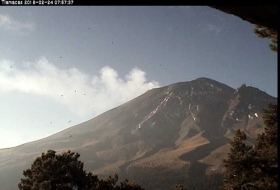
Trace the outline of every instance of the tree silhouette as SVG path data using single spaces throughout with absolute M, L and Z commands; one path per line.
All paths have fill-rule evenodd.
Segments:
M 25 176 L 18 185 L 20 190 L 49 190 L 53 189 L 62 190 L 69 190 L 76 189 L 87 190 L 94 189 L 97 185 L 98 177 L 89 172 L 88 174 L 83 168 L 83 163 L 79 160 L 80 154 L 69 151 L 65 152 L 61 154 L 56 154 L 55 150 L 48 150 L 47 153 L 43 153 L 40 157 L 36 158 L 32 165 L 30 169 L 23 171 L 23 175 Z
M 80 154 L 73 152 L 69 151 L 58 154 L 53 150 L 48 150 L 47 153 L 42 153 L 41 157 L 37 157 L 31 166 L 31 168 L 23 171 L 23 175 L 25 176 L 18 185 L 20 190 L 145 190 L 140 186 L 134 182 L 130 182 L 126 179 L 118 185 L 116 184 L 118 180 L 118 175 L 110 176 L 106 179 L 99 180 L 97 176 L 92 174 L 91 172 L 86 172 L 83 168 L 83 163 L 79 160 Z
M 223 189 L 240 189 L 243 184 L 247 183 L 250 178 L 250 176 L 252 169 L 252 165 L 250 160 L 252 156 L 251 157 L 251 152 L 252 146 L 250 145 L 245 144 L 244 142 L 247 138 L 245 133 L 238 129 L 232 142 L 231 143 L 231 148 L 227 158 L 223 160 L 226 170 L 224 173 L 224 184 Z
M 265 114 L 263 118 L 264 118 L 265 128 L 264 132 L 258 135 L 257 142 L 255 148 L 255 156 L 254 154 L 255 162 L 257 163 L 254 175 L 255 175 L 258 180 L 254 183 L 258 188 L 264 190 L 268 190 L 277 189 L 278 184 L 277 179 L 278 168 L 277 145 L 277 138 L 278 140 L 277 131 L 278 126 L 277 117 L 277 105 L 269 104 L 268 109 L 264 109 Z
M 258 135 L 257 142 L 254 146 L 246 145 L 244 141 L 246 140 L 246 136 L 244 132 L 237 130 L 236 134 L 231 144 L 231 149 L 226 159 L 224 159 L 224 164 L 226 169 L 224 173 L 224 182 L 223 189 L 244 189 L 272 190 L 277 189 L 278 184 L 277 179 L 278 162 L 277 153 L 277 138 L 278 140 L 277 131 L 278 126 L 277 117 L 277 105 L 269 104 L 268 109 L 264 109 L 264 114 L 263 118 L 264 120 L 265 128 L 264 132 Z
M 269 46 L 273 51 L 277 52 L 278 48 L 277 44 L 278 40 L 277 35 L 277 31 L 269 29 L 269 28 L 264 26 L 258 25 L 257 24 L 254 30 L 254 31 L 257 35 L 258 37 L 262 38 L 266 38 L 271 39 L 271 44 L 269 44 Z
M 180 185 L 176 185 L 173 190 L 187 190 L 187 188 L 182 184 L 178 184 Z

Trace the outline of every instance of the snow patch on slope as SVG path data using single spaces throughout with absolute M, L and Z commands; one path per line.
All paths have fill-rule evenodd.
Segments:
M 194 121 L 196 121 L 196 119 L 193 115 L 193 113 L 191 113 L 192 118 L 193 116 Z
M 169 95 L 170 96 L 165 97 L 164 100 L 162 100 L 158 106 L 152 111 L 151 111 L 149 115 L 145 117 L 143 121 L 142 121 L 138 124 L 138 128 L 140 129 L 143 123 L 150 119 L 153 115 L 157 113 L 157 112 L 161 105 L 165 106 L 167 102 L 172 94 L 171 92 Z
M 190 96 L 194 95 L 193 94 L 193 87 L 191 85 L 191 92 Z
M 249 110 L 253 108 L 254 107 L 250 104 L 249 103 L 248 108 Z
M 230 129 L 227 129 L 227 130 L 224 136 L 226 136 L 230 134 Z

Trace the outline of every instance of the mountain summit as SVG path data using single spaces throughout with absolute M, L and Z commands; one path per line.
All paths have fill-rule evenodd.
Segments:
M 72 127 L 46 138 L 9 149 L 0 149 L 0 183 L 3 188 L 14 187 L 20 180 L 23 170 L 29 167 L 33 160 L 43 152 L 52 149 L 59 151 L 71 150 L 79 152 L 87 170 L 99 175 L 106 175 L 117 173 L 130 179 L 137 181 L 143 186 L 150 189 L 157 188 L 167 189 L 165 183 L 150 186 L 149 181 L 154 173 L 158 179 L 162 175 L 174 174 L 175 181 L 177 173 L 178 180 L 184 180 L 186 175 L 196 175 L 192 172 L 211 174 L 222 171 L 221 159 L 226 156 L 229 149 L 229 142 L 238 128 L 244 129 L 249 138 L 249 142 L 253 142 L 258 133 L 262 132 L 264 128 L 263 119 L 263 110 L 269 102 L 276 104 L 277 99 L 255 88 L 243 85 L 237 90 L 214 80 L 206 78 L 199 78 L 193 81 L 177 83 L 167 86 L 150 90 L 138 97 L 126 103 L 108 111 L 88 121 Z

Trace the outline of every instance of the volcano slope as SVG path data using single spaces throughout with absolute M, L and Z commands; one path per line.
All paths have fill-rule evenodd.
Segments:
M 259 133 L 264 130 L 263 117 L 263 108 L 267 108 L 269 102 L 276 104 L 277 99 L 256 88 L 243 85 L 239 88 L 235 89 L 214 80 L 206 78 L 199 78 L 188 82 L 182 82 L 159 88 L 150 90 L 138 97 L 126 103 L 104 113 L 90 120 L 62 131 L 43 139 L 25 144 L 12 148 L 0 150 L 0 183 L 1 189 L 18 189 L 17 185 L 23 176 L 22 171 L 30 167 L 35 158 L 50 149 L 60 152 L 70 150 L 80 153 L 86 170 L 105 178 L 114 173 L 118 173 L 121 179 L 127 178 L 138 183 L 147 189 L 169 189 L 179 183 L 183 183 L 187 180 L 200 178 L 205 174 L 209 175 L 223 171 L 222 160 L 230 149 L 229 143 L 238 128 L 244 130 L 248 136 L 248 142 L 253 143 Z

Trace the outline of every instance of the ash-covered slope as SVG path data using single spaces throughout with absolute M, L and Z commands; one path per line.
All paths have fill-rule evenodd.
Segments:
M 58 151 L 71 150 L 79 152 L 85 164 L 86 169 L 98 174 L 111 174 L 115 172 L 123 174 L 128 174 L 133 177 L 134 168 L 152 168 L 163 167 L 173 170 L 183 168 L 189 165 L 190 161 L 195 162 L 199 161 L 217 168 L 221 164 L 220 160 L 226 154 L 227 144 L 237 128 L 245 129 L 250 138 L 254 139 L 258 133 L 263 131 L 262 110 L 270 102 L 276 103 L 277 99 L 255 88 L 243 86 L 236 90 L 219 82 L 206 78 L 199 78 L 189 82 L 183 82 L 160 88 L 153 89 L 134 99 L 120 106 L 106 112 L 89 121 L 77 125 L 41 140 L 29 143 L 13 148 L 0 150 L 0 187 L 15 187 L 22 176 L 22 170 L 28 168 L 35 158 L 49 149 L 54 149 Z

